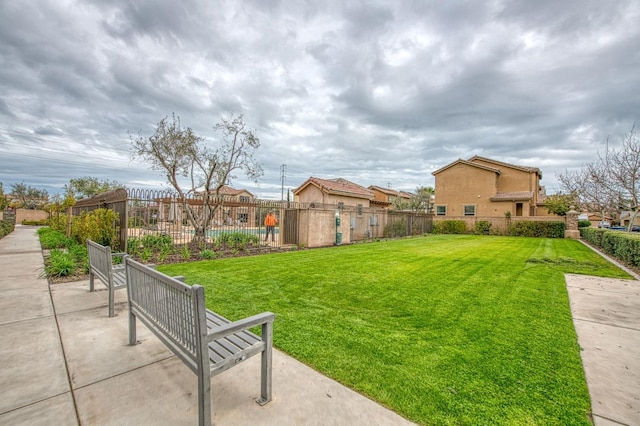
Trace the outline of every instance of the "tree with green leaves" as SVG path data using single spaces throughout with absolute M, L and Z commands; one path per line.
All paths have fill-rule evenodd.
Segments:
M 148 137 L 131 137 L 133 155 L 147 161 L 154 170 L 162 171 L 170 184 L 177 192 L 190 224 L 195 228 L 194 239 L 199 240 L 206 238 L 206 232 L 215 213 L 219 206 L 215 201 L 219 196 L 221 187 L 229 184 L 237 172 L 242 172 L 248 177 L 256 181 L 263 173 L 261 166 L 254 160 L 254 153 L 261 144 L 254 131 L 249 129 L 245 123 L 242 115 L 223 119 L 213 127 L 222 137 L 215 141 L 209 141 L 197 135 L 191 128 L 182 126 L 179 118 L 173 114 L 171 119 L 165 117 L 157 124 L 154 134 Z M 197 203 L 186 202 L 190 195 L 197 199 Z M 186 177 L 190 183 L 184 186 L 180 177 Z
M 19 200 L 15 207 L 29 209 L 42 209 L 48 202 L 48 191 L 39 189 L 26 185 L 24 181 L 20 183 L 12 184 L 12 194 L 14 198 Z
M 552 195 L 546 197 L 545 206 L 548 212 L 554 214 L 561 216 L 565 216 L 568 211 L 570 210 L 571 206 L 578 207 L 578 197 L 573 194 L 568 194 L 560 193 Z
M 428 187 L 420 186 L 416 188 L 415 195 L 411 198 L 410 202 L 411 210 L 419 212 L 431 212 L 433 208 L 433 198 L 435 191 L 433 187 Z
M 114 180 L 113 181 L 107 180 L 101 180 L 97 178 L 85 176 L 80 178 L 70 179 L 70 182 L 64 186 L 65 193 L 69 196 L 73 197 L 76 200 L 87 198 L 109 191 L 124 187 L 124 185 Z
M 2 182 L 0 182 L 0 211 L 4 211 L 7 208 L 9 204 L 9 200 L 4 193 L 3 186 Z

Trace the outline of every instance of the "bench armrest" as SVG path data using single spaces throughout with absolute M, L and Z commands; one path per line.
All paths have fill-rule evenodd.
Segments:
M 263 313 L 259 314 L 233 322 L 218 327 L 208 333 L 207 340 L 210 342 L 235 333 L 239 331 L 243 331 L 255 326 L 264 324 L 273 323 L 276 315 L 268 311 Z

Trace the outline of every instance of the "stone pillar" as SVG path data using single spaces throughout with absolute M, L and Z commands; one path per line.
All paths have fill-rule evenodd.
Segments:
M 578 227 L 578 212 L 576 211 L 574 206 L 570 206 L 570 210 L 566 213 L 565 220 L 565 238 L 580 239 L 580 233 Z

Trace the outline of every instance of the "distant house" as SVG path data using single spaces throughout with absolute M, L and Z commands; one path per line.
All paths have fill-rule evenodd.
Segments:
M 379 207 L 388 208 L 401 205 L 408 205 L 414 195 L 414 194 L 404 191 L 397 191 L 393 189 L 372 185 L 367 188 L 375 194 L 371 204 Z
M 360 207 L 370 207 L 374 197 L 374 192 L 371 190 L 342 178 L 330 179 L 322 179 L 314 177 L 310 177 L 301 185 L 293 190 L 294 197 L 294 201 L 302 203 L 308 203 L 311 207 L 315 206 L 330 205 L 341 207 L 347 206 Z
M 255 207 L 249 203 L 255 200 L 255 196 L 246 189 L 236 189 L 224 184 L 219 190 L 218 194 L 223 197 L 223 201 L 220 207 L 216 212 L 213 223 L 218 226 L 223 225 L 239 225 L 252 224 L 255 217 Z
M 504 217 L 507 212 L 513 216 L 548 216 L 549 214 L 544 206 L 546 196 L 544 187 L 539 184 L 543 173 L 537 168 L 510 164 L 478 156 L 474 156 L 468 160 L 459 159 L 433 172 L 435 179 L 435 215 L 440 216 L 469 216 Z
M 623 211 L 621 212 L 620 213 L 620 224 L 623 226 L 628 227 L 635 212 L 631 211 Z M 634 226 L 640 226 L 640 214 L 637 214 L 634 219 L 633 227 Z
M 255 197 L 252 193 L 245 189 L 236 189 L 231 187 L 227 185 L 223 185 L 218 192 L 220 196 L 226 197 L 224 199 L 232 200 L 240 202 L 247 202 L 251 201 L 255 199 Z

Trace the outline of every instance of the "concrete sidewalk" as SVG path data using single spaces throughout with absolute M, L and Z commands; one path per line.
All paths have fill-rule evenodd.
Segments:
M 595 425 L 640 425 L 640 282 L 635 280 L 625 280 L 566 274 L 566 279 L 573 319 L 579 342 L 584 370 L 591 398 L 592 412 Z
M 196 377 L 141 324 L 137 335 L 142 344 L 127 346 L 128 331 L 125 291 L 117 291 L 116 318 L 108 318 L 107 291 L 88 292 L 88 281 L 49 285 L 42 276 L 43 260 L 35 228 L 18 226 L 13 233 L 0 240 L 0 342 L 0 425 L 99 425 L 146 424 L 189 425 L 197 423 Z M 566 281 L 592 404 L 595 425 L 640 425 L 640 282 L 567 275 Z M 212 379 L 213 420 L 216 425 L 410 425 L 408 421 L 276 350 L 273 365 L 274 400 L 264 408 L 256 405 L 260 384 L 260 357 L 255 357 Z
M 139 345 L 129 346 L 125 291 L 117 291 L 116 318 L 108 318 L 107 291 L 88 292 L 88 281 L 49 285 L 42 276 L 43 260 L 35 228 L 18 226 L 13 233 L 0 240 L 0 361 L 0 425 L 190 425 L 197 424 L 197 377 L 140 323 L 138 330 Z M 212 379 L 213 423 L 220 425 L 412 425 L 407 420 L 276 350 L 273 362 L 273 401 L 262 408 L 254 402 L 260 393 L 260 356 L 255 357 Z

